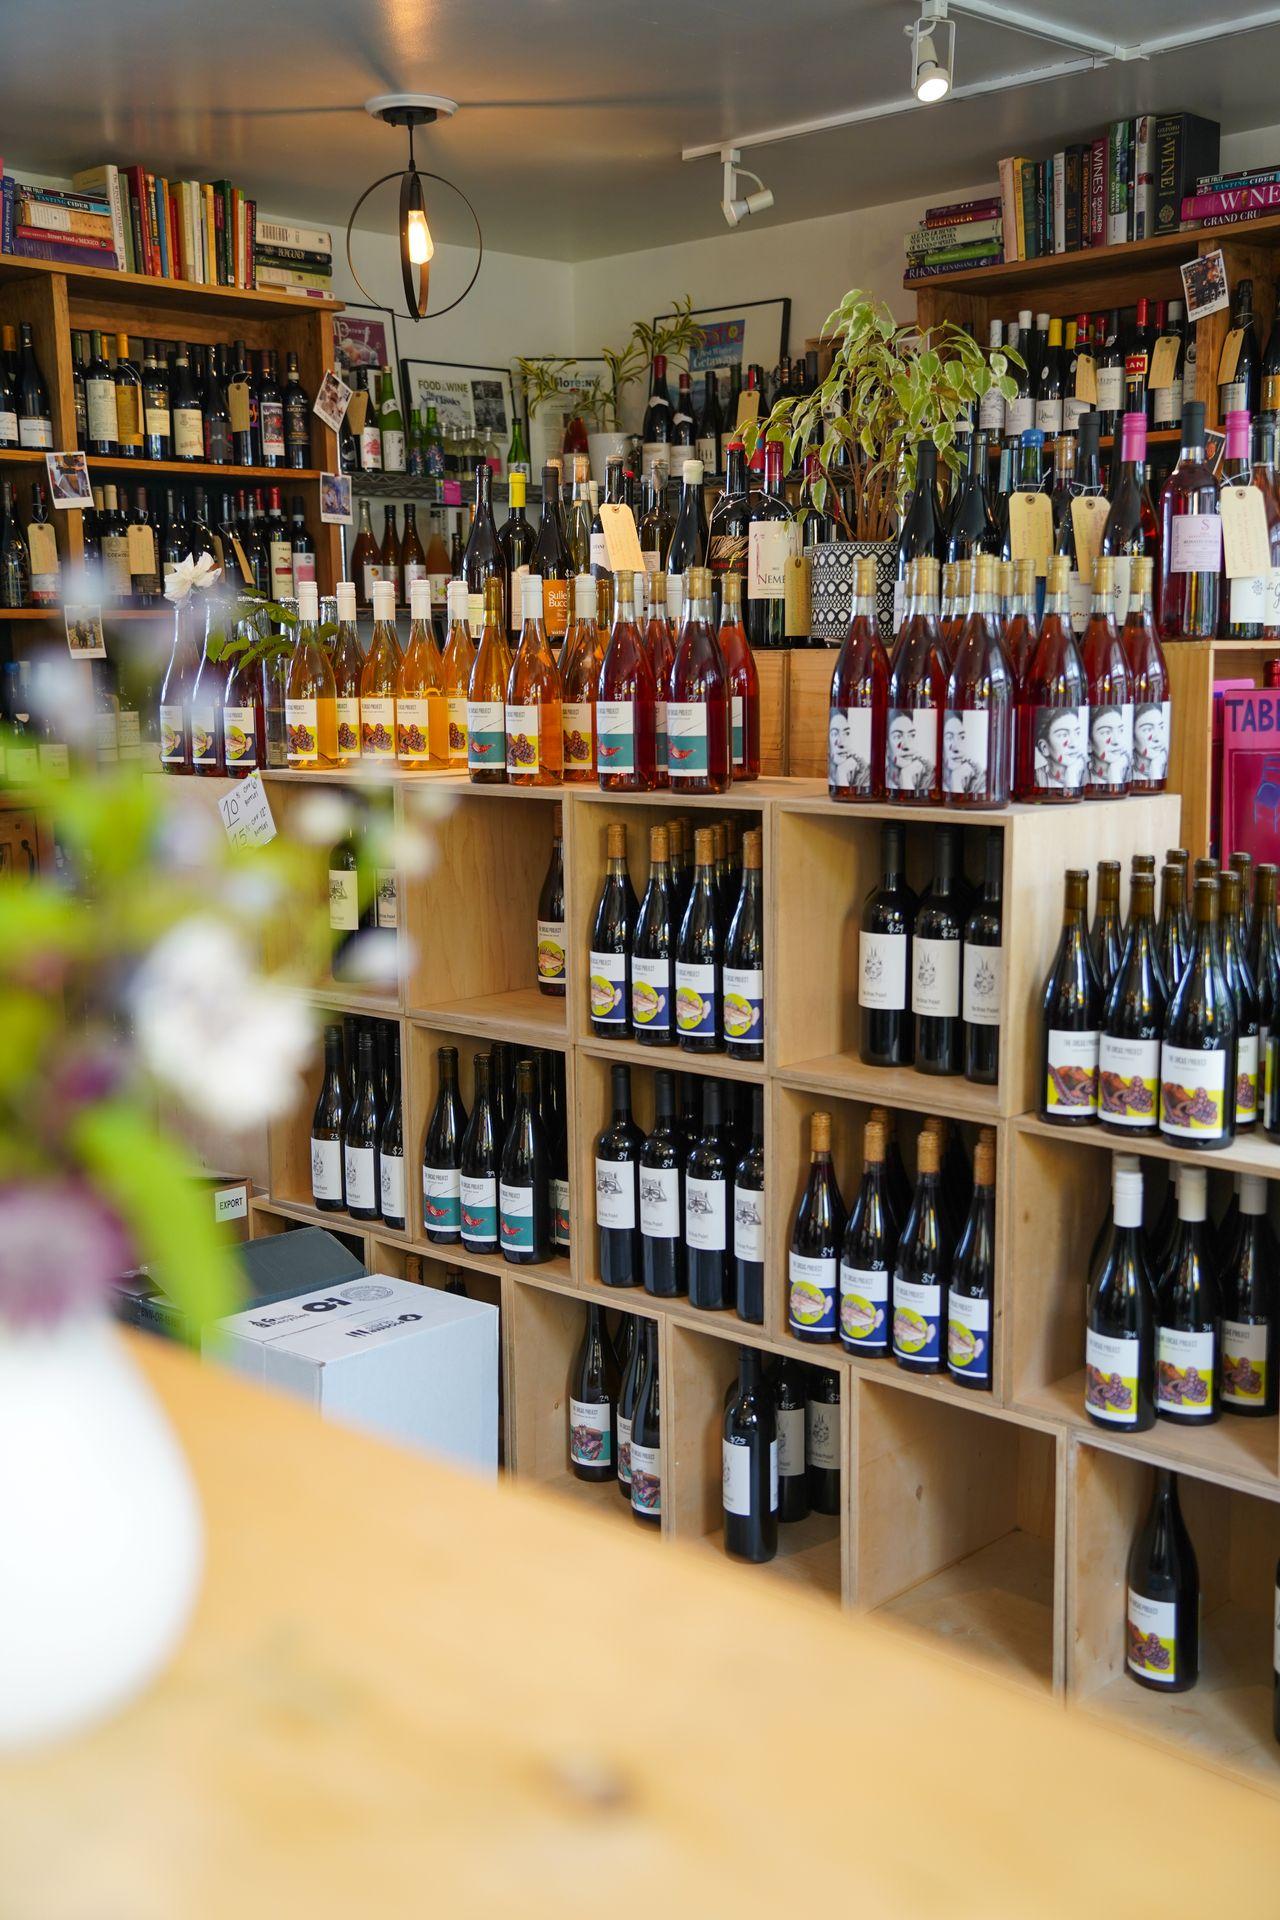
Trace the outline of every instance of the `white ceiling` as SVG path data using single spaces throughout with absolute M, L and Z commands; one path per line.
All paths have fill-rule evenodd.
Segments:
M 775 209 L 756 224 L 789 221 L 989 180 L 1001 154 L 1045 148 L 1128 111 L 1188 108 L 1219 118 L 1230 131 L 1279 121 L 1280 25 L 1161 56 L 924 109 L 909 101 L 907 26 L 917 9 L 905 0 L 228 0 L 3 0 L 0 120 L 7 161 L 56 175 L 105 159 L 140 160 L 173 177 L 230 175 L 275 213 L 333 221 L 374 177 L 400 165 L 404 140 L 364 116 L 362 101 L 378 91 L 424 89 L 456 97 L 460 116 L 419 138 L 419 163 L 456 179 L 476 204 L 490 247 L 574 260 L 723 232 L 718 162 L 681 163 L 681 149 L 898 99 L 902 113 L 744 155 L 775 192 Z M 1023 0 L 1023 8 L 1129 44 L 1204 23 L 1205 0 Z M 1065 52 L 1007 26 L 957 18 L 956 85 L 1045 66 Z M 433 207 L 432 220 L 444 238 L 466 239 L 469 225 Z M 392 188 L 386 189 L 380 218 L 372 201 L 362 224 L 393 226 Z

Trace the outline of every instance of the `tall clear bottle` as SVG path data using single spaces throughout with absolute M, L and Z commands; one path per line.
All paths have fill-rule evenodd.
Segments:
M 285 707 L 288 765 L 294 767 L 334 766 L 338 763 L 336 693 L 332 668 L 318 636 L 318 594 L 314 583 L 304 583 L 298 598 L 298 628 L 288 672 Z
M 407 769 L 444 768 L 449 765 L 447 709 L 443 684 L 443 668 L 431 618 L 431 586 L 426 578 L 415 579 L 410 589 L 411 625 L 409 641 L 399 669 L 396 700 L 398 761 Z
M 729 674 L 711 618 L 711 575 L 709 569 L 697 565 L 686 572 L 684 618 L 669 681 L 667 710 L 668 776 L 672 790 L 687 793 L 722 793 L 732 785 L 732 713 Z
M 607 791 L 652 791 L 656 784 L 656 688 L 652 663 L 634 616 L 634 575 L 628 571 L 615 574 L 615 615 L 610 639 L 601 666 L 596 711 L 600 787 Z
M 565 784 L 594 784 L 598 775 L 596 703 L 606 640 L 596 620 L 596 580 L 593 573 L 582 572 L 575 578 L 573 619 L 566 635 L 560 663 L 563 700 L 563 779 Z
M 511 662 L 505 634 L 501 582 L 490 576 L 484 587 L 484 627 L 469 677 L 467 695 L 467 743 L 469 779 L 474 784 L 504 784 L 507 779 L 506 704 Z
M 361 673 L 360 698 L 362 759 L 390 765 L 396 758 L 396 695 L 401 664 L 401 655 L 395 627 L 395 588 L 389 581 L 379 580 L 373 586 L 374 628 Z
M 543 621 L 543 581 L 530 573 L 523 581 L 523 628 L 519 645 L 509 671 L 506 699 L 507 779 L 514 786 L 541 787 L 560 784 L 563 767 L 563 713 L 560 672 L 552 655 Z
M 1220 582 L 1223 549 L 1218 483 L 1205 452 L 1205 403 L 1191 400 L 1184 405 L 1179 462 L 1166 482 L 1161 496 L 1160 583 L 1158 598 L 1159 631 L 1162 638 L 1212 639 L 1217 636 L 1221 603 Z

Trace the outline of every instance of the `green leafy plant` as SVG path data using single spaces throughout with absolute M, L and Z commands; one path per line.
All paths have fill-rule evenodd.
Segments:
M 680 357 L 703 343 L 706 334 L 692 317 L 690 295 L 675 303 L 671 317 L 655 324 L 636 319 L 625 345 L 620 350 L 604 345 L 599 356 L 606 362 L 607 374 L 594 377 L 588 385 L 573 388 L 577 410 L 601 431 L 619 431 L 626 389 L 641 377 L 655 356 Z M 564 395 L 563 374 L 578 363 L 572 358 L 546 359 L 518 357 L 517 364 L 531 418 L 550 400 Z
M 844 538 L 873 541 L 891 537 L 913 483 L 916 444 L 926 437 L 935 443 L 941 463 L 958 475 L 965 460 L 957 446 L 957 424 L 993 386 L 1008 400 L 1017 389 L 1008 367 L 1024 365 L 1016 351 L 1007 349 L 987 355 L 963 329 L 949 322 L 923 331 L 897 322 L 888 307 L 860 290 L 851 290 L 826 321 L 822 335 L 834 348 L 829 370 L 820 385 L 808 394 L 779 400 L 766 419 L 744 429 L 749 453 L 766 437 L 784 440 L 788 468 L 807 447 L 818 453 L 818 473 L 807 488 L 817 508 L 833 515 Z

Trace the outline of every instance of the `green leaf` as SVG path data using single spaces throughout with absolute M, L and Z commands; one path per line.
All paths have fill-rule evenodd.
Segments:
M 61 1012 L 53 1000 L 35 992 L 10 986 L 0 995 L 0 1094 L 11 1095 L 39 1081 L 42 1060 L 51 1039 L 61 1028 Z

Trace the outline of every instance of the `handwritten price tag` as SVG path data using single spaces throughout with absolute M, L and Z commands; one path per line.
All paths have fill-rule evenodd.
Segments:
M 1040 492 L 1015 492 L 1009 496 L 1010 544 L 1013 561 L 1032 559 L 1037 577 L 1045 577 L 1053 543 L 1052 509 L 1048 496 Z
M 644 557 L 640 549 L 635 521 L 631 508 L 623 503 L 604 503 L 599 509 L 602 528 L 605 536 L 611 572 L 643 572 L 645 567 Z
M 267 795 L 259 774 L 254 772 L 238 783 L 218 803 L 229 840 L 235 846 L 265 845 L 276 836 L 276 827 Z
M 1097 556 L 1109 512 L 1109 502 L 1101 495 L 1080 495 L 1070 502 L 1078 571 L 1085 585 L 1092 585 L 1094 563 Z
M 1255 485 L 1227 485 L 1222 488 L 1220 502 L 1224 550 L 1227 576 L 1232 580 L 1267 576 L 1271 567 L 1270 544 L 1263 496 Z

